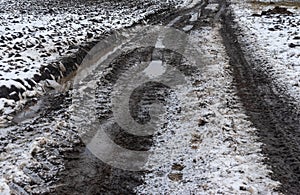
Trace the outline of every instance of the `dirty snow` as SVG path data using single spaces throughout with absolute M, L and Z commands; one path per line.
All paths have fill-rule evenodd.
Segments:
M 130 26 L 139 21 L 146 23 L 145 18 L 149 15 L 157 12 L 163 8 L 167 7 L 188 5 L 191 2 L 183 0 L 173 0 L 164 2 L 153 0 L 139 2 L 133 1 L 125 2 L 107 2 L 99 0 L 95 1 L 62 2 L 58 3 L 54 1 L 45 2 L 40 0 L 32 0 L 30 1 L 17 0 L 6 2 L 0 1 L 0 35 L 0 86 L 14 87 L 25 90 L 22 94 L 17 92 L 12 92 L 22 100 L 9 105 L 13 109 L 21 109 L 27 98 L 38 96 L 43 94 L 45 84 L 57 88 L 57 83 L 53 81 L 49 81 L 37 84 L 34 79 L 34 75 L 40 75 L 40 67 L 52 64 L 56 66 L 61 64 L 57 62 L 63 57 L 73 54 L 78 51 L 81 45 L 89 41 L 99 40 L 100 36 L 112 30 Z M 6 112 L 3 108 L 8 106 L 1 99 L 0 108 L 0 113 Z M 0 124 L 9 121 L 6 115 L 0 117 Z M 35 87 L 30 86 L 35 83 Z
M 249 53 L 253 52 L 256 55 L 251 56 L 252 60 L 260 62 L 258 68 L 263 70 L 273 78 L 275 84 L 280 86 L 293 98 L 300 102 L 300 27 L 299 29 L 300 21 L 300 16 L 299 1 L 297 5 L 291 1 L 281 2 L 273 4 L 268 4 L 270 1 L 259 1 L 267 3 L 262 4 L 258 2 L 250 3 L 246 1 L 240 1 L 232 0 L 232 4 L 231 8 L 235 16 L 235 21 L 241 30 L 239 34 L 239 38 L 242 43 L 247 43 L 244 47 L 245 52 Z M 278 6 L 286 8 L 294 14 L 292 15 L 279 14 L 259 16 L 253 16 L 253 14 L 261 14 L 262 11 L 267 11 L 268 9 L 272 9 L 276 6 Z
M 238 98 L 234 93 L 235 90 L 232 85 L 232 77 L 230 76 L 229 63 L 218 30 L 219 27 L 212 28 L 208 27 L 199 31 L 193 32 L 191 39 L 193 43 L 202 47 L 199 51 L 204 52 L 204 56 L 207 56 L 206 62 L 207 64 L 205 71 L 200 75 L 193 76 L 191 86 L 183 87 L 176 90 L 176 98 L 170 100 L 173 105 L 175 115 L 172 117 L 165 115 L 169 122 L 167 127 L 160 129 L 154 145 L 151 149 L 153 153 L 149 158 L 146 168 L 151 171 L 145 177 L 145 183 L 135 189 L 138 194 L 215 194 L 276 194 L 275 189 L 279 183 L 270 179 L 269 175 L 270 171 L 263 163 L 264 158 L 261 153 L 260 145 L 255 134 L 256 130 L 248 120 L 246 115 Z M 177 112 L 179 106 L 182 110 L 178 116 Z
M 60 59 L 77 51 L 81 45 L 87 41 L 98 40 L 99 36 L 114 29 L 130 26 L 136 22 L 144 20 L 147 15 L 157 12 L 164 7 L 169 6 L 176 6 L 181 7 L 189 4 L 189 1 L 177 1 L 173 0 L 164 2 L 152 0 L 139 2 L 144 6 L 134 6 L 138 3 L 134 1 L 126 5 L 117 2 L 112 3 L 100 1 L 91 1 L 95 3 L 87 6 L 81 2 L 57 2 L 60 4 L 56 6 L 54 1 L 47 1 L 33 0 L 29 1 L 21 0 L 16 0 L 12 1 L 0 1 L 0 35 L 0 86 L 14 86 L 25 89 L 29 87 L 28 79 L 34 83 L 32 79 L 35 74 L 39 74 L 39 69 L 43 66 L 57 63 Z M 38 182 L 39 176 L 26 173 L 30 170 L 26 167 L 37 168 L 42 165 L 37 161 L 38 167 L 32 162 L 33 155 L 36 151 L 45 152 L 46 143 L 54 145 L 60 142 L 57 140 L 65 139 L 64 136 L 71 138 L 73 136 L 72 132 L 67 132 L 68 126 L 62 130 L 58 125 L 64 122 L 59 116 L 51 121 L 42 121 L 43 124 L 35 129 L 34 137 L 27 137 L 20 132 L 23 128 L 16 130 L 20 127 L 11 128 L 3 126 L 7 121 L 13 119 L 10 115 L 14 113 L 16 108 L 21 108 L 24 104 L 26 100 L 17 101 L 0 98 L 0 137 L 5 138 L 4 142 L 9 142 L 8 137 L 13 136 L 17 136 L 17 143 L 12 142 L 3 145 L 6 151 L 1 151 L 0 156 L 0 194 L 9 194 L 10 192 L 8 184 L 12 181 L 16 183 Z M 41 93 L 42 88 L 27 91 L 23 94 L 18 95 L 23 97 L 33 97 Z M 32 130 L 24 127 L 24 131 L 27 136 Z M 44 82 L 53 85 L 57 85 L 56 81 L 49 81 Z M 53 132 L 58 133 L 57 138 L 53 137 Z M 21 82 L 14 80 L 18 78 Z M 58 171 L 54 168 L 53 172 Z

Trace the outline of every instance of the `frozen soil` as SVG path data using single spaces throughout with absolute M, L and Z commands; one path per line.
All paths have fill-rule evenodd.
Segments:
M 204 60 L 195 65 L 176 52 L 164 48 L 162 43 L 173 45 L 180 44 L 180 39 L 166 36 L 151 47 L 142 47 L 122 52 L 103 69 L 94 71 L 87 80 L 82 83 L 82 87 L 92 88 L 94 94 L 91 104 L 80 104 L 73 95 L 83 91 L 76 88 L 65 92 L 54 92 L 40 98 L 35 105 L 17 115 L 13 120 L 16 124 L 0 129 L 0 192 L 10 194 L 152 194 L 279 194 L 278 190 L 290 194 L 297 194 L 299 179 L 299 121 L 298 104 L 293 97 L 286 94 L 286 85 L 275 85 L 274 80 L 264 68 L 256 58 L 252 59 L 251 52 L 244 52 L 252 39 L 237 38 L 235 33 L 242 29 L 233 20 L 229 5 L 223 1 L 189 1 L 191 7 L 154 18 L 155 23 L 162 23 L 180 30 L 188 35 L 185 51 L 188 55 L 196 49 Z M 119 77 L 130 77 L 130 71 L 144 62 L 152 61 L 154 52 L 163 62 L 180 70 L 185 77 L 187 84 L 170 89 L 155 82 L 140 87 L 132 94 L 130 101 L 132 108 L 130 115 L 141 124 L 147 123 L 151 118 L 148 108 L 154 103 L 160 102 L 165 111 L 160 117 L 160 122 L 155 135 L 142 137 L 131 135 L 119 126 L 113 116 L 111 100 L 113 88 Z M 82 126 L 75 126 L 79 123 L 89 124 L 92 119 L 97 121 L 106 128 L 105 131 L 114 142 L 126 149 L 153 152 L 145 166 L 146 171 L 128 171 L 116 168 L 99 160 L 87 147 L 80 135 Z M 47 13 L 50 9 L 28 8 L 29 12 Z M 54 6 L 48 5 L 53 12 L 67 9 L 62 6 L 62 10 L 56 10 Z M 79 107 L 79 116 L 73 113 Z M 157 36 L 148 37 L 156 42 Z M 51 87 L 58 85 L 49 81 Z M 13 105 L 15 100 L 10 101 L 4 100 Z M 96 132 L 91 132 L 88 139 Z M 81 6 L 79 2 L 73 6 Z M 94 1 L 88 1 L 92 6 Z M 233 7 L 239 5 L 236 1 Z
M 276 189 L 280 184 L 269 177 L 271 172 L 263 162 L 265 159 L 261 153 L 261 145 L 258 141 L 257 130 L 249 120 L 247 115 L 243 108 L 242 102 L 235 93 L 236 89 L 232 82 L 229 58 L 222 43 L 222 39 L 219 31 L 221 26 L 217 24 L 219 12 L 223 8 L 218 4 L 211 5 L 206 3 L 197 6 L 193 9 L 162 21 L 179 29 L 187 29 L 186 26 L 191 26 L 189 31 L 191 35 L 188 46 L 193 45 L 203 53 L 205 65 L 199 63 L 197 68 L 189 68 L 192 64 L 187 64 L 184 60 L 166 53 L 162 56 L 170 56 L 172 60 L 167 62 L 183 71 L 187 70 L 185 74 L 189 85 L 177 88 L 169 95 L 162 96 L 166 99 L 165 107 L 167 112 L 161 116 L 163 121 L 155 136 L 143 139 L 131 136 L 127 134 L 115 124 L 115 119 L 111 119 L 111 103 L 105 102 L 106 96 L 111 96 L 111 91 L 116 80 L 125 72 L 133 67 L 136 62 L 151 59 L 152 48 L 147 48 L 136 50 L 120 55 L 115 62 L 102 73 L 91 78 L 101 78 L 97 85 L 98 106 L 100 115 L 99 119 L 105 124 L 109 124 L 107 132 L 115 142 L 127 148 L 143 150 L 149 149 L 154 153 L 149 158 L 145 168 L 149 171 L 141 172 L 133 172 L 117 169 L 93 159 L 87 151 L 77 154 L 73 160 L 66 163 L 67 167 L 66 171 L 62 171 L 64 184 L 58 188 L 61 192 L 67 192 L 71 189 L 76 189 L 76 193 L 87 191 L 94 193 L 116 192 L 144 194 L 153 193 L 178 194 L 186 193 L 193 194 L 221 193 L 226 194 L 238 194 L 243 193 L 247 194 L 272 193 L 276 194 Z M 146 92 L 144 99 L 135 103 L 137 108 L 131 116 L 137 116 L 137 120 L 143 121 L 148 119 L 147 111 L 142 109 L 154 100 L 153 95 L 149 97 Z M 193 19 L 195 12 L 202 12 L 201 19 Z M 95 181 L 92 188 L 83 183 Z M 79 173 L 82 178 L 76 178 Z M 114 121 L 112 124 L 105 121 Z M 82 164 L 88 164 L 84 168 Z M 68 173 L 74 171 L 74 175 Z M 183 64 L 185 68 L 180 68 Z M 141 109 L 141 113 L 137 112 Z
M 154 14 L 159 14 L 171 9 L 179 4 L 184 5 L 181 1 L 170 1 L 166 4 L 155 1 L 121 1 L 47 1 L 1 1 L 1 29 L 2 33 L 0 52 L 2 52 L 1 59 L 1 91 L 0 107 L 1 139 L 1 177 L 0 192 L 7 194 L 37 194 L 50 193 L 57 187 L 56 182 L 60 179 L 56 176 L 65 168 L 65 159 L 68 163 L 73 158 L 64 153 L 70 152 L 73 156 L 77 149 L 81 152 L 82 143 L 76 132 L 72 130 L 68 121 L 69 117 L 68 108 L 72 101 L 68 93 L 49 94 L 38 98 L 31 99 L 30 104 L 24 105 L 27 100 L 22 98 L 35 97 L 49 88 L 61 87 L 57 82 L 75 71 L 88 50 L 107 33 L 114 29 L 122 27 L 128 27 L 143 20 L 152 20 L 148 16 Z M 16 114 L 16 109 L 22 108 L 22 112 Z M 5 127 L 8 120 L 12 122 L 9 126 Z
M 300 127 L 299 118 L 299 89 L 297 83 L 299 80 L 299 71 L 295 68 L 299 62 L 299 56 L 295 55 L 300 51 L 290 44 L 297 45 L 297 39 L 293 38 L 298 35 L 299 29 L 294 26 L 299 22 L 299 13 L 292 3 L 279 4 L 281 6 L 286 5 L 289 9 L 282 7 L 275 8 L 276 4 L 268 4 L 267 8 L 265 4 L 257 4 L 264 6 L 255 11 L 251 5 L 244 2 L 234 2 L 231 6 L 231 12 L 233 16 L 228 13 L 227 17 L 224 17 L 223 34 L 228 53 L 231 58 L 231 63 L 239 97 L 242 101 L 250 120 L 258 130 L 259 140 L 263 143 L 262 148 L 262 152 L 266 156 L 265 163 L 269 165 L 273 171 L 272 178 L 277 181 L 281 182 L 279 190 L 286 194 L 297 194 L 299 191 L 299 157 L 300 153 L 299 148 Z M 241 6 L 246 10 L 242 15 Z M 277 47 L 271 47 L 273 42 Z M 294 66 L 289 66 L 292 62 Z M 279 32 L 277 28 L 281 29 Z
M 6 193 L 2 191 L 1 193 L 9 194 L 42 194 L 46 192 L 50 193 L 54 183 L 58 180 L 57 175 L 64 167 L 63 163 L 64 161 L 63 154 L 66 152 L 75 152 L 74 149 L 76 145 L 80 145 L 81 141 L 76 132 L 71 130 L 68 120 L 68 114 L 64 105 L 68 106 L 68 100 L 70 103 L 70 98 L 68 99 L 66 94 L 54 94 L 45 98 L 50 98 L 49 100 L 45 99 L 43 105 L 45 106 L 39 116 L 32 119 L 28 122 L 25 121 L 17 125 L 6 128 L 2 128 L 0 133 L 1 139 L 0 143 L 1 147 L 1 171 L 2 185 L 9 186 L 9 189 Z
M 280 85 L 283 90 L 298 101 L 300 101 L 299 96 L 300 88 L 299 84 L 300 80 L 300 31 L 299 27 L 300 23 L 300 13 L 299 2 L 289 1 L 232 1 L 231 5 L 235 19 L 236 24 L 240 27 L 240 32 L 238 33 L 240 41 L 245 43 L 242 49 L 246 52 L 254 54 L 248 58 L 258 61 L 257 65 L 272 78 L 275 85 Z M 270 10 L 274 10 L 277 6 L 288 11 L 282 12 L 275 12 L 268 14 L 262 14 Z
M 263 162 L 264 158 L 261 152 L 261 145 L 258 141 L 257 130 L 249 120 L 239 96 L 235 93 L 236 87 L 233 83 L 233 79 L 230 64 L 230 58 L 227 53 L 220 33 L 221 25 L 218 17 L 223 4 L 210 2 L 197 10 L 202 13 L 199 20 L 193 23 L 194 27 L 190 34 L 191 44 L 196 45 L 203 54 L 206 66 L 191 75 L 189 86 L 178 89 L 174 99 L 170 99 L 177 107 L 173 105 L 173 117 L 168 113 L 164 117 L 168 118 L 168 124 L 160 129 L 154 139 L 154 143 L 151 149 L 153 153 L 147 164 L 151 171 L 144 176 L 145 183 L 135 188 L 138 194 L 156 193 L 173 194 L 276 194 L 279 183 L 269 178 L 271 172 Z M 175 111 L 180 107 L 180 113 Z
M 220 47 L 222 40 L 218 39 L 221 36 L 218 34 L 219 26 L 213 27 L 205 27 L 193 32 L 194 39 L 192 42 L 204 46 L 206 51 L 205 56 L 209 58 L 204 70 L 199 73 L 193 74 L 191 80 L 191 86 L 179 89 L 176 94 L 177 99 L 170 99 L 169 102 L 177 102 L 178 106 L 171 107 L 173 115 L 169 113 L 164 116 L 168 122 L 166 126 L 160 129 L 154 139 L 154 143 L 151 149 L 154 154 L 150 156 L 147 164 L 150 168 L 151 172 L 144 175 L 145 183 L 135 188 L 138 194 L 156 193 L 173 194 L 214 194 L 218 193 L 225 194 L 241 194 L 274 193 L 278 183 L 268 178 L 269 172 L 263 162 L 263 157 L 260 153 L 260 143 L 257 142 L 258 137 L 255 135 L 256 129 L 252 126 L 251 122 L 247 121 L 247 116 L 244 112 L 242 106 L 238 97 L 233 95 L 235 90 L 231 84 L 232 80 L 227 57 L 224 51 L 224 47 Z M 176 110 L 180 107 L 180 115 Z
M 161 12 L 172 9 L 180 5 L 184 5 L 185 1 L 173 1 L 163 2 L 150 0 L 148 1 L 105 1 L 101 0 L 83 1 L 79 0 L 75 1 L 46 1 L 35 0 L 29 1 L 18 0 L 14 1 L 0 1 L 0 21 L 1 25 L 0 30 L 1 34 L 0 41 L 0 110 L 1 116 L 0 123 L 4 123 L 8 121 L 16 109 L 20 109 L 29 98 L 37 97 L 49 88 L 60 88 L 57 82 L 64 82 L 71 74 L 75 72 L 87 52 L 105 35 L 113 30 L 132 26 L 137 23 L 147 23 L 149 17 L 155 13 Z

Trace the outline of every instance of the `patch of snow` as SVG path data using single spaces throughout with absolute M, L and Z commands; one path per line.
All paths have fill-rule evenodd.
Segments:
M 3 195 L 10 195 L 10 189 L 5 180 L 6 179 L 0 178 L 0 194 Z
M 215 4 L 211 3 L 213 4 L 207 4 L 209 5 L 205 7 L 206 10 L 210 10 L 214 12 L 218 11 L 219 7 L 219 4 Z
M 168 24 L 167 27 L 171 27 L 172 26 L 183 17 L 181 16 L 179 16 L 177 17 Z
M 190 22 L 194 22 L 198 20 L 198 13 L 194 13 L 191 15 Z
M 260 65 L 257 68 L 261 69 L 266 72 L 271 76 L 275 84 L 281 86 L 291 96 L 300 102 L 300 43 L 299 39 L 300 35 L 300 30 L 299 26 L 300 22 L 300 10 L 295 8 L 292 3 L 283 6 L 293 13 L 293 15 L 287 15 L 281 14 L 257 16 L 253 16 L 253 14 L 258 14 L 269 9 L 273 9 L 276 5 L 269 5 L 253 3 L 247 3 L 247 1 L 238 1 L 232 0 L 231 8 L 235 16 L 235 20 L 242 31 L 240 34 L 239 38 L 242 43 L 248 43 L 244 47 L 245 50 L 255 53 L 256 56 L 251 56 L 254 60 L 261 61 Z
M 163 37 L 159 37 L 156 43 L 155 48 L 161 48 L 161 49 L 165 48 L 165 47 L 162 41 L 163 41 Z

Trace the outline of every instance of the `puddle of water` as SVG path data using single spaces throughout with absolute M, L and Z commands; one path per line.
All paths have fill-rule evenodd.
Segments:
M 166 67 L 164 66 L 162 61 L 160 60 L 153 60 L 155 61 L 151 61 L 149 65 L 143 72 L 150 78 L 154 78 L 160 76 L 164 74 L 166 70 Z
M 188 25 L 183 28 L 184 31 L 188 31 L 192 29 L 194 26 L 192 25 Z

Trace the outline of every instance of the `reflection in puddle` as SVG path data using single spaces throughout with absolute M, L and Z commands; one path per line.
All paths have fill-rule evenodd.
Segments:
M 164 74 L 166 70 L 166 67 L 164 66 L 162 61 L 160 60 L 153 60 L 155 61 L 151 61 L 149 65 L 143 72 L 150 78 L 154 78 L 160 76 Z

